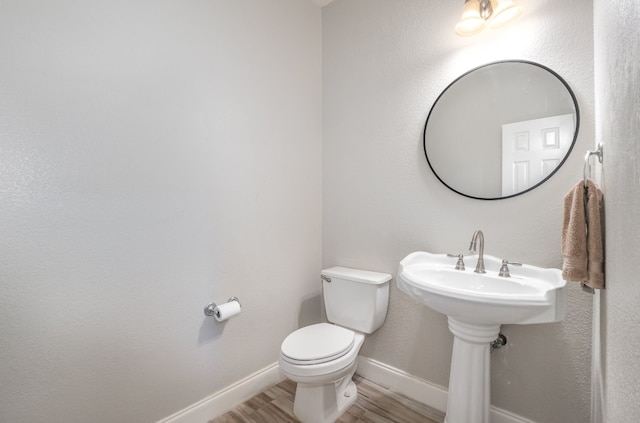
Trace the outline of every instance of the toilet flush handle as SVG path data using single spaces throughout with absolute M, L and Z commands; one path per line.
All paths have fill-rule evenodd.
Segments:
M 331 278 L 328 277 L 324 275 L 321 275 L 321 279 L 326 282 L 329 283 L 331 283 Z

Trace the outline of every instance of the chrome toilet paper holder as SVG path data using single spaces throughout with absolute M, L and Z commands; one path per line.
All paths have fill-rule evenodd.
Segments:
M 218 307 L 216 303 L 213 302 L 208 304 L 204 307 L 204 314 L 209 317 L 214 316 L 220 317 L 220 313 L 218 309 Z M 233 296 L 227 300 L 227 304 L 229 302 L 235 301 L 239 304 L 241 305 L 239 300 L 237 297 Z

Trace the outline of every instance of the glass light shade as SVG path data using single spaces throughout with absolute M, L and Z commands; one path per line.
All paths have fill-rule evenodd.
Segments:
M 487 24 L 492 28 L 497 28 L 502 26 L 514 19 L 521 13 L 522 9 L 521 7 L 514 4 L 512 0 L 500 0 L 497 6 Z
M 476 34 L 483 30 L 485 26 L 485 21 L 481 18 L 479 10 L 479 0 L 465 0 L 462 16 L 460 20 L 456 25 L 455 30 L 458 35 L 464 36 L 468 36 Z

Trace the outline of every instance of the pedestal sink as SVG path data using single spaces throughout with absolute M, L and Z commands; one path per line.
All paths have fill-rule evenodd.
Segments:
M 489 371 L 490 343 L 498 337 L 501 324 L 528 324 L 557 322 L 564 318 L 566 311 L 566 284 L 559 269 L 548 269 L 525 265 L 510 268 L 510 277 L 497 276 L 503 261 L 488 255 L 484 255 L 485 273 L 473 272 L 478 257 L 466 257 L 468 270 L 456 270 L 456 259 L 444 254 L 433 254 L 425 252 L 413 252 L 403 259 L 399 265 L 397 281 L 399 289 L 430 308 L 448 316 L 448 326 L 454 337 L 447 409 L 445 423 L 489 423 L 490 393 L 490 375 Z

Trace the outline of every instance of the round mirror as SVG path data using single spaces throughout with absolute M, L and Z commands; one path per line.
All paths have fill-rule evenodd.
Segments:
M 553 175 L 565 161 L 575 143 L 579 126 L 579 111 L 575 97 L 569 86 L 557 73 L 542 65 L 524 61 L 506 61 L 488 64 L 469 71 L 452 82 L 437 98 L 427 118 L 424 133 L 424 150 L 429 165 L 438 179 L 450 189 L 467 197 L 490 200 L 512 197 L 534 189 Z

